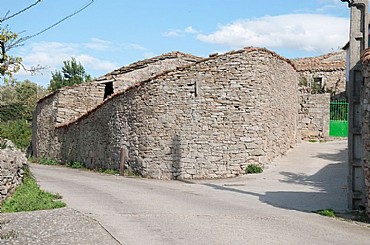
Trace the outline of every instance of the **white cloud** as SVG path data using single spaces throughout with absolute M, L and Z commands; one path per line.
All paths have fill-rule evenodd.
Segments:
M 184 36 L 186 34 L 195 34 L 199 33 L 199 31 L 195 29 L 191 26 L 189 26 L 183 29 L 172 29 L 167 32 L 166 31 L 163 35 L 167 37 L 173 37 Z
M 85 47 L 94 50 L 99 51 L 103 51 L 108 49 L 112 47 L 112 43 L 109 41 L 104 40 L 97 38 L 91 38 L 90 42 L 84 44 Z
M 138 44 L 133 43 L 128 45 L 128 49 L 133 50 L 146 50 L 148 49 Z
M 118 68 L 118 66 L 114 63 L 109 61 L 103 60 L 101 60 L 92 56 L 91 56 L 83 54 L 82 55 L 78 55 L 75 57 L 77 61 L 81 62 L 82 65 L 86 68 L 90 68 L 97 71 L 101 71 L 108 72 Z
M 110 71 L 118 67 L 117 65 L 110 61 L 102 60 L 87 54 L 84 54 L 80 48 L 81 45 L 70 43 L 48 42 L 42 42 L 40 43 L 34 43 L 30 45 L 30 49 L 26 52 L 23 48 L 22 51 L 23 55 L 22 55 L 24 63 L 29 66 L 33 66 L 38 65 L 50 67 L 52 71 L 62 66 L 63 61 L 72 59 L 70 57 L 75 57 L 77 61 L 80 61 L 85 68 L 87 70 L 91 69 L 95 71 Z
M 63 61 L 70 60 L 72 56 L 83 65 L 87 73 L 97 77 L 103 73 L 109 72 L 119 67 L 118 65 L 113 62 L 95 57 L 84 51 L 85 44 L 50 42 L 40 42 L 38 43 L 33 43 L 19 49 L 17 55 L 21 56 L 25 65 L 27 68 L 34 67 L 39 65 L 46 68 L 32 78 L 29 73 L 21 70 L 17 75 L 22 79 L 28 78 L 29 80 L 38 79 L 42 85 L 46 86 L 46 85 L 51 78 L 51 72 L 58 70 L 63 66 Z
M 247 46 L 251 46 L 271 48 L 281 48 L 321 53 L 330 51 L 344 45 L 348 41 L 349 19 L 316 14 L 290 14 L 292 15 L 268 16 L 256 19 L 251 19 L 239 20 L 226 25 L 220 25 L 217 31 L 211 34 L 200 34 L 196 37 L 203 42 L 215 44 L 225 45 L 232 48 L 239 48 Z

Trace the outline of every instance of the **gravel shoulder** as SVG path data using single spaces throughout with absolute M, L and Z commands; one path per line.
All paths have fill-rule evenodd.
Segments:
M 99 244 L 116 245 L 120 243 L 113 238 L 99 223 L 98 221 L 86 216 L 79 212 L 69 208 L 63 208 L 59 209 L 35 211 L 31 212 L 24 212 L 0 214 L 0 244 L 19 244 L 23 245 L 42 244 L 52 244 L 65 245 L 75 244 L 88 245 Z

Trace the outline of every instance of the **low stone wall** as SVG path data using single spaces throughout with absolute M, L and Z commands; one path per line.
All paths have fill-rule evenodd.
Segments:
M 23 177 L 23 165 L 27 164 L 27 160 L 24 153 L 23 153 L 18 149 L 16 149 L 14 145 L 10 141 L 6 140 L 0 138 L 0 203 L 4 201 L 7 197 L 13 193 L 18 185 L 22 183 Z
M 330 109 L 330 94 L 302 94 L 299 96 L 300 102 L 299 101 L 298 124 L 298 128 L 300 135 L 298 140 L 321 139 L 327 139 L 329 136 Z
M 118 168 L 121 150 L 123 150 L 126 162 L 131 168 L 148 177 L 167 179 L 186 179 L 231 177 L 244 173 L 245 166 L 251 163 L 264 165 L 283 154 L 295 144 L 297 135 L 298 97 L 297 74 L 290 62 L 274 53 L 264 49 L 250 48 L 213 57 L 179 69 L 160 75 L 128 89 L 116 95 L 94 110 L 76 121 L 56 128 L 58 143 L 52 145 L 51 153 L 61 152 L 50 156 L 66 162 L 75 161 L 84 162 L 89 168 Z

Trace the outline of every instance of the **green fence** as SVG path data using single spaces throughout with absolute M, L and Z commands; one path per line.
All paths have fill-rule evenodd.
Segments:
M 330 122 L 329 135 L 333 137 L 347 137 L 348 135 L 348 102 L 346 101 L 334 101 L 330 103 Z

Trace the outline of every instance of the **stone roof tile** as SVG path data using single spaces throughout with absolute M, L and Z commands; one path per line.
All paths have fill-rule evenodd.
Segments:
M 346 52 L 344 51 L 338 51 L 340 52 L 336 52 L 323 55 L 315 57 L 302 58 L 294 59 L 291 60 L 298 71 L 328 71 L 345 70 L 346 64 Z

